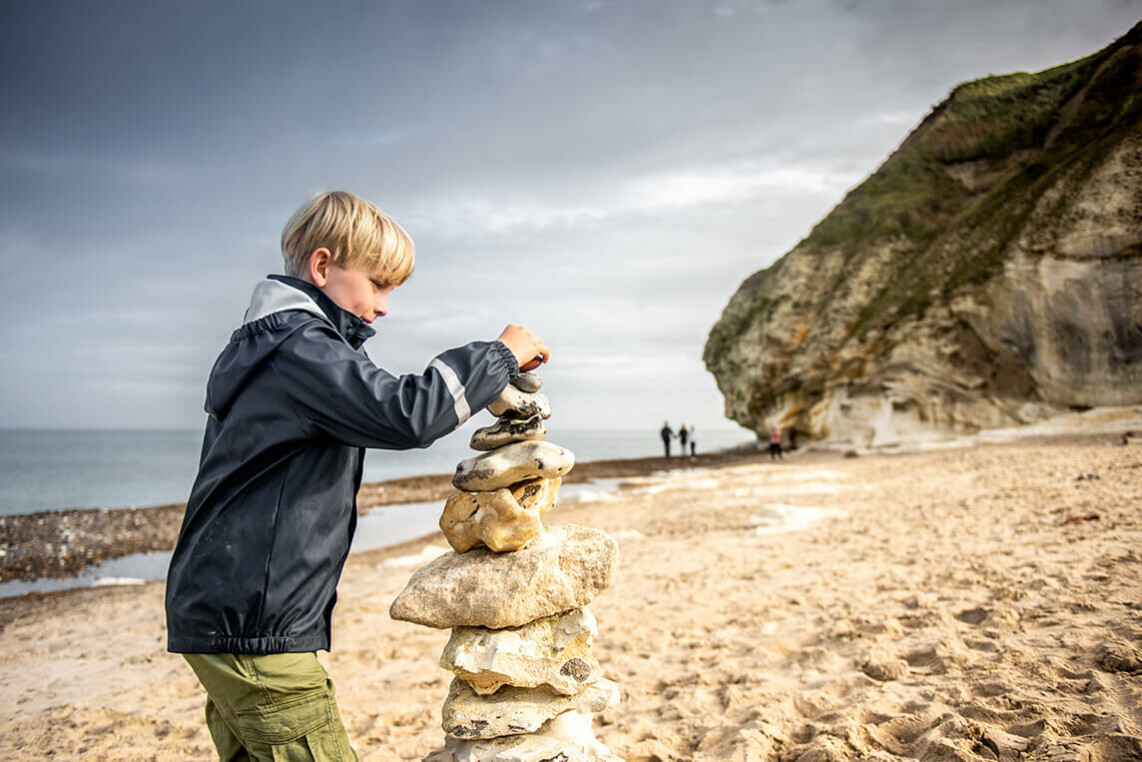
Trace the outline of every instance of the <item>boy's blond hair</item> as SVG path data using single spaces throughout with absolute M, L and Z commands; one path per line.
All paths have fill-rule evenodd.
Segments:
M 363 269 L 379 279 L 387 286 L 398 286 L 407 280 L 413 270 L 415 251 L 411 238 L 396 222 L 372 204 L 350 193 L 337 191 L 319 194 L 296 211 L 283 230 L 281 244 L 287 275 L 302 277 L 306 270 L 310 256 L 318 248 L 327 248 L 338 267 Z

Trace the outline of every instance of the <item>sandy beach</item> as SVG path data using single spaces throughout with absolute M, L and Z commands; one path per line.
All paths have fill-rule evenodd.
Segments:
M 801 760 L 888 759 L 1093 761 L 1142 759 L 1142 445 L 1121 446 L 1110 436 L 1047 438 L 909 454 L 847 458 L 838 453 L 805 453 L 776 464 L 754 462 L 630 478 L 623 489 L 560 504 L 547 521 L 603 528 L 619 541 L 622 557 L 618 582 L 591 605 L 600 625 L 595 651 L 607 675 L 622 687 L 623 701 L 597 718 L 596 735 L 627 760 Z M 214 752 L 201 717 L 203 694 L 183 660 L 165 651 L 162 582 L 136 586 L 86 589 L 0 601 L 0 706 L 0 756 L 6 759 L 208 760 Z M 332 652 L 321 657 L 336 684 L 342 714 L 361 759 L 418 760 L 442 744 L 439 711 L 450 677 L 435 664 L 448 634 L 390 620 L 387 609 L 410 575 L 444 540 L 436 537 L 351 557 L 341 584 Z

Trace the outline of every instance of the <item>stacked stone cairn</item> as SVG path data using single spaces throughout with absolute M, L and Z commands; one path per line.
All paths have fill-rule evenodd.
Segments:
M 573 453 L 545 440 L 550 404 L 537 375 L 523 372 L 489 408 L 498 420 L 472 434 L 471 447 L 482 453 L 459 463 L 452 483 L 458 490 L 447 501 L 439 524 L 454 551 L 416 571 L 391 608 L 392 618 L 452 631 L 439 663 L 455 675 L 442 710 L 445 747 L 427 757 L 424 762 L 577 762 L 622 760 L 593 736 L 593 715 L 619 703 L 618 685 L 602 677 L 600 665 L 590 651 L 597 623 L 585 606 L 612 584 L 617 568 L 618 544 L 601 530 L 570 524 L 544 529 L 540 517 L 554 508 L 562 477 L 574 466 Z

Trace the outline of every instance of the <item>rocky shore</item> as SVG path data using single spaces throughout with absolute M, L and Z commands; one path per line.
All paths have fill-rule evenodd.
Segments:
M 102 561 L 141 552 L 171 550 L 175 544 L 185 508 L 182 504 L 126 509 L 75 509 L 0 517 L 0 581 L 37 579 L 45 577 L 68 577 Z M 660 457 L 598 461 L 579 464 L 563 483 L 578 483 L 604 478 L 643 476 L 670 468 L 709 467 L 751 462 L 761 456 L 755 449 L 744 449 L 699 455 L 694 460 L 679 458 L 666 459 Z M 453 491 L 451 474 L 434 474 L 363 484 L 358 496 L 359 510 L 363 513 L 377 506 L 444 500 Z

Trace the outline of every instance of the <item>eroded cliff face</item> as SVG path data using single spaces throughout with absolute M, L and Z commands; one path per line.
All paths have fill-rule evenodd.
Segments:
M 1034 75 L 995 77 L 962 85 L 915 130 L 877 172 L 852 191 L 812 233 L 773 266 L 748 278 L 730 301 L 707 341 L 705 360 L 725 398 L 727 416 L 760 433 L 777 424 L 838 442 L 875 445 L 947 431 L 963 432 L 1030 422 L 1071 407 L 1142 404 L 1142 23 L 1115 44 L 1089 58 Z

